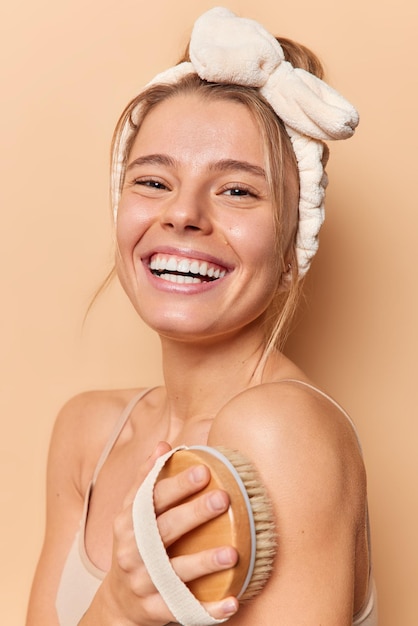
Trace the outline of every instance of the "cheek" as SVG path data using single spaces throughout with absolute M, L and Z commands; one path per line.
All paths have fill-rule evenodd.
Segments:
M 116 221 L 116 242 L 121 254 L 125 254 L 128 250 L 133 248 L 143 235 L 150 221 L 149 213 L 143 207 L 139 207 L 137 203 L 133 201 L 129 202 L 125 200 L 120 203 Z
M 243 264 L 259 269 L 266 269 L 271 270 L 277 266 L 277 246 L 273 219 L 262 219 L 260 220 L 251 220 L 234 225 L 229 231 L 232 244 L 239 253 Z
M 145 230 L 144 217 L 142 212 L 133 209 L 125 204 L 119 206 L 115 227 L 115 239 L 116 243 L 115 264 L 118 277 L 123 287 L 127 290 L 129 280 L 128 279 L 134 270 L 134 252 L 136 246 L 142 237 Z

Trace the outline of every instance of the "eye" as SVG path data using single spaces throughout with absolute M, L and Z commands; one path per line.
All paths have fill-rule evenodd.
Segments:
M 232 198 L 257 198 L 258 196 L 255 190 L 249 187 L 244 185 L 233 184 L 222 190 L 222 194 L 226 195 Z
M 142 178 L 134 180 L 134 185 L 139 185 L 150 188 L 150 189 L 163 190 L 167 189 L 166 185 L 160 181 L 155 179 L 147 179 Z
M 242 196 L 249 195 L 249 191 L 244 189 L 238 188 L 232 188 L 234 189 L 230 189 L 225 192 L 226 193 L 232 196 Z

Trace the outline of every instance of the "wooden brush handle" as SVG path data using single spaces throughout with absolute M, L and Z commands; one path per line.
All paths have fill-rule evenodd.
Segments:
M 238 564 L 230 569 L 210 574 L 191 581 L 186 584 L 199 601 L 215 601 L 220 600 L 230 595 L 238 596 L 243 586 L 250 565 L 251 553 L 251 539 L 249 515 L 244 497 L 240 487 L 230 470 L 222 461 L 205 450 L 192 449 L 178 450 L 167 462 L 160 472 L 157 482 L 164 478 L 171 477 L 195 464 L 204 464 L 210 469 L 211 479 L 207 487 L 196 495 L 187 498 L 184 502 L 189 501 L 212 489 L 224 489 L 230 497 L 230 507 L 225 513 L 214 519 L 209 521 L 184 535 L 166 550 L 170 558 L 176 556 L 195 553 L 200 551 L 225 545 L 232 545 L 237 549 L 239 556 Z

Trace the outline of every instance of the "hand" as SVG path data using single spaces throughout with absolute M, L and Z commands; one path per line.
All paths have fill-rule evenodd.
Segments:
M 138 552 L 134 536 L 132 522 L 132 503 L 137 490 L 137 485 L 125 500 L 123 511 L 115 520 L 114 529 L 114 544 L 112 566 L 102 585 L 100 592 L 102 609 L 114 618 L 105 623 L 118 623 L 131 626 L 163 626 L 174 619 L 152 582 Z M 160 534 L 166 548 L 188 531 L 223 513 L 229 507 L 229 497 L 224 491 L 218 490 L 211 491 L 186 503 L 178 504 L 188 496 L 197 493 L 208 485 L 210 474 L 208 468 L 203 465 L 197 465 L 173 477 L 164 479 L 157 483 L 154 493 L 155 510 Z M 205 574 L 230 568 L 236 564 L 238 556 L 234 548 L 227 546 L 220 547 L 191 555 L 174 557 L 171 562 L 178 576 L 186 583 Z M 227 598 L 220 602 L 206 603 L 205 607 L 214 618 L 230 617 L 238 608 L 238 601 L 234 598 Z M 142 480 L 150 470 L 157 458 L 170 450 L 168 443 L 160 443 L 141 471 Z

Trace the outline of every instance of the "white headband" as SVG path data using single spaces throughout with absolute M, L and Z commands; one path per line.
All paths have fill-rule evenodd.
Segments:
M 323 81 L 312 74 L 300 68 L 295 68 L 284 57 L 283 49 L 274 37 L 255 21 L 238 17 L 226 8 L 213 8 L 197 19 L 192 32 L 189 49 L 191 62 L 184 62 L 157 75 L 145 88 L 158 83 L 173 84 L 192 72 L 208 82 L 240 85 L 259 88 L 260 92 L 283 122 L 291 141 L 298 165 L 300 190 L 299 205 L 299 221 L 296 244 L 299 276 L 303 276 L 309 268 L 310 263 L 318 248 L 318 234 L 324 219 L 324 200 L 327 178 L 324 169 L 324 146 L 322 141 L 348 138 L 352 136 L 359 120 L 357 111 L 348 101 Z M 119 203 L 126 143 L 132 132 L 128 121 L 126 121 L 115 147 L 112 169 L 112 200 L 115 220 Z

